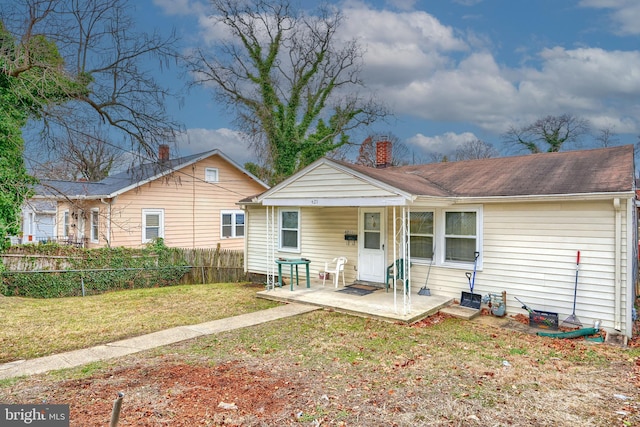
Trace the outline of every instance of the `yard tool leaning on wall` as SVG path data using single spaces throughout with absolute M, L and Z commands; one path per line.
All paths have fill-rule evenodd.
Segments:
M 581 328 L 582 324 L 578 317 L 577 317 L 575 313 L 577 293 L 578 278 L 580 259 L 580 251 L 577 251 L 576 269 L 575 276 L 573 307 L 572 314 L 563 321 L 560 326 L 568 328 Z
M 426 296 L 430 296 L 430 290 L 427 285 L 428 285 L 428 283 L 429 277 L 435 254 L 435 245 L 432 250 L 431 260 L 429 266 L 424 286 L 419 290 L 418 294 L 421 295 Z
M 474 266 L 473 273 L 466 272 L 466 274 L 469 284 L 470 292 L 462 292 L 461 297 L 460 306 L 470 308 L 476 309 L 480 309 L 482 301 L 482 295 L 473 293 L 475 284 L 475 279 L 477 267 L 477 264 L 479 256 L 479 252 L 474 252 Z

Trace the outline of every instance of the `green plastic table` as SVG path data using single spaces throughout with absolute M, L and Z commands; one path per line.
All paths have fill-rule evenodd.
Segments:
M 282 265 L 290 265 L 290 275 L 291 279 L 290 290 L 293 291 L 293 283 L 294 279 L 293 270 L 295 265 L 295 277 L 296 287 L 299 283 L 298 272 L 298 265 L 305 265 L 306 269 L 306 280 L 307 288 L 310 288 L 310 279 L 309 268 L 310 260 L 304 258 L 292 259 L 288 259 L 280 258 L 275 261 L 278 265 L 278 283 L 279 287 L 282 287 Z

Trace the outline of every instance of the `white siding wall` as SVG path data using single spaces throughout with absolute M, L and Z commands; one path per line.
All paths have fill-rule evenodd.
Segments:
M 357 195 L 357 197 L 374 197 L 393 196 L 396 194 L 376 187 L 363 180 L 347 174 L 336 171 L 336 169 L 324 165 L 320 165 L 310 173 L 306 174 L 280 190 L 270 195 L 269 198 L 277 199 L 280 198 L 289 198 L 310 197 L 310 194 L 317 198 L 330 197 L 349 197 Z
M 533 309 L 558 313 L 560 322 L 572 313 L 577 251 L 581 251 L 576 314 L 587 328 L 595 320 L 601 320 L 603 328 L 614 328 L 615 229 L 615 213 L 612 201 L 528 203 L 505 203 L 484 205 L 481 218 L 483 222 L 482 268 L 476 274 L 474 293 L 482 294 L 507 292 L 507 314 L 526 313 L 514 298 L 516 296 Z M 357 245 L 348 246 L 344 240 L 344 230 L 358 230 L 358 208 L 301 208 L 301 253 L 297 254 L 275 252 L 277 257 L 306 257 L 312 260 L 310 270 L 313 278 L 324 267 L 324 261 L 344 254 L 349 260 L 346 270 L 347 281 L 356 279 Z M 250 207 L 247 259 L 248 271 L 262 273 L 266 272 L 266 250 L 265 207 Z M 460 298 L 461 292 L 470 290 L 466 273 L 472 271 L 472 264 L 466 269 L 433 264 L 427 285 L 434 294 Z M 630 249 L 634 243 L 627 240 L 627 216 L 630 211 L 622 199 L 620 232 L 621 236 L 621 316 L 624 320 L 629 314 L 625 307 L 632 305 L 626 300 L 631 293 L 627 266 L 633 253 Z M 430 263 L 414 261 L 411 270 L 411 285 L 415 294 L 425 283 Z M 392 231 L 391 224 L 392 210 L 388 209 L 388 264 L 391 260 Z M 622 333 L 630 334 L 629 325 L 622 323 Z
M 281 252 L 276 250 L 275 257 L 297 258 L 302 257 L 310 259 L 310 273 L 312 278 L 318 278 L 318 273 L 324 269 L 325 262 L 329 261 L 338 256 L 345 256 L 349 259 L 345 269 L 345 281 L 352 281 L 356 279 L 357 245 L 352 244 L 348 245 L 344 238 L 344 230 L 357 230 L 358 208 L 300 208 L 301 232 L 301 253 Z M 247 271 L 257 273 L 263 273 L 267 270 L 266 259 L 267 246 L 266 233 L 266 207 L 248 207 L 248 217 L 250 222 L 247 249 Z M 276 216 L 275 220 L 276 232 L 278 225 L 278 208 L 274 210 Z M 276 248 L 278 243 L 276 238 Z
M 577 251 L 581 251 L 576 310 L 576 314 L 586 327 L 591 326 L 594 320 L 603 320 L 603 327 L 614 328 L 614 285 L 615 243 L 614 222 L 615 214 L 612 201 L 597 202 L 496 204 L 483 206 L 483 226 L 484 230 L 482 251 L 483 268 L 476 273 L 474 293 L 482 294 L 507 292 L 508 314 L 526 313 L 513 297 L 517 297 L 533 309 L 558 313 L 560 322 L 572 313 Z M 461 291 L 469 291 L 469 284 L 465 272 L 472 272 L 472 266 L 468 269 L 456 269 L 433 264 L 428 285 L 433 293 L 459 298 Z M 621 272 L 622 317 L 627 315 L 625 297 L 628 293 L 627 268 L 629 242 L 626 237 L 627 230 L 625 201 L 622 200 L 622 222 L 620 232 L 622 237 Z M 416 291 L 424 285 L 429 265 L 414 263 L 412 270 L 412 288 Z

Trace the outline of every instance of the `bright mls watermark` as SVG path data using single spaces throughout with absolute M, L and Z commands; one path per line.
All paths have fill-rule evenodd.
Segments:
M 69 427 L 69 405 L 61 404 L 49 405 L 45 404 L 41 405 L 23 404 L 0 404 L 0 426 L 5 427 L 27 426 L 44 427 Z

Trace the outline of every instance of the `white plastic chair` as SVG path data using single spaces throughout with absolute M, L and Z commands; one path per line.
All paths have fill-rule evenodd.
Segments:
M 344 267 L 347 262 L 347 258 L 343 256 L 334 258 L 331 263 L 334 267 L 330 267 L 330 262 L 325 262 L 325 266 L 323 278 L 323 287 L 325 284 L 327 274 L 333 274 L 334 276 L 333 280 L 336 288 L 338 287 L 338 277 L 341 272 L 342 276 L 343 286 L 345 286 L 344 271 Z

